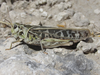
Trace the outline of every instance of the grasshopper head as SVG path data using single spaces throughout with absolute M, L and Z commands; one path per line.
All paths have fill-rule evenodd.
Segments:
M 18 30 L 18 24 L 16 23 L 17 24 L 12 24 L 9 20 L 5 19 L 7 22 L 0 21 L 1 24 L 4 24 L 11 28 L 11 32 L 14 33 L 16 33 Z
M 13 24 L 13 27 L 11 29 L 12 33 L 13 33 L 24 32 L 22 31 L 26 32 L 26 27 L 25 29 L 24 25 L 17 23 Z
M 17 23 L 13 24 L 12 23 L 11 32 L 13 33 L 17 33 L 19 29 L 19 24 Z

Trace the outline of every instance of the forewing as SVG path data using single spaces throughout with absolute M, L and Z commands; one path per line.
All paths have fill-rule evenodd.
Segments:
M 91 35 L 89 30 L 87 29 L 70 29 L 56 28 L 50 28 L 46 27 L 43 27 L 39 28 L 33 28 L 29 31 L 32 32 L 33 32 L 37 34 L 37 36 L 38 34 L 41 39 L 47 38 L 51 38 L 62 39 L 67 40 L 65 39 L 70 40 L 81 40 L 86 38 L 90 36 Z

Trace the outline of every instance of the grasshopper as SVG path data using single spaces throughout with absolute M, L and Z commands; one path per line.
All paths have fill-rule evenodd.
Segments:
M 10 47 L 9 49 L 13 48 L 12 47 L 12 44 L 18 42 L 23 41 L 28 44 L 41 46 L 41 49 L 45 51 L 44 48 L 52 48 L 60 46 L 70 46 L 70 42 L 72 44 L 76 42 L 78 42 L 87 38 L 91 35 L 90 31 L 87 29 L 72 29 L 60 28 L 48 27 L 44 26 L 40 26 L 34 25 L 35 26 L 21 24 L 17 23 L 13 24 L 12 23 L 8 23 L 0 21 L 0 23 L 8 25 L 10 25 L 12 34 L 13 34 L 16 39 L 16 41 L 12 42 Z

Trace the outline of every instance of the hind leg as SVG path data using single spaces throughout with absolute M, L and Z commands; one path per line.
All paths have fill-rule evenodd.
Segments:
M 15 40 L 17 41 L 13 41 L 11 44 L 9 49 L 5 49 L 7 50 L 10 50 L 12 48 L 12 44 L 22 41 L 23 40 Z

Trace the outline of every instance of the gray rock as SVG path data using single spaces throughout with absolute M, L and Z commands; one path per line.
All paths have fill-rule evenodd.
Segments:
M 82 41 L 77 45 L 77 49 L 81 50 L 80 49 L 82 50 L 84 54 L 93 53 L 95 53 L 97 50 L 97 45 L 95 44 L 94 46 L 94 43 L 95 43 L 97 42 L 92 43 L 87 43 Z
M 14 75 L 23 75 L 27 74 L 28 75 L 32 75 L 32 71 L 25 65 L 25 57 L 21 56 L 23 58 L 21 58 L 18 56 L 15 56 L 11 57 L 3 62 L 3 63 L 0 64 L 0 75 L 9 75 L 7 74 Z M 9 68 L 7 71 L 7 66 Z M 6 73 L 5 71 L 6 69 Z M 5 66 L 4 67 L 4 65 L 5 65 Z
M 68 9 L 63 12 L 66 12 L 68 14 L 68 18 L 72 18 L 74 16 L 75 12 L 73 9 Z
M 15 20 L 17 16 L 18 12 L 17 14 L 16 12 L 12 10 L 12 11 L 9 12 L 9 16 L 12 22 L 15 22 Z
M 25 12 L 21 12 L 20 14 L 22 18 L 26 18 L 26 13 Z
M 30 25 L 39 25 L 40 21 L 41 20 L 33 20 Z
M 72 7 L 72 6 L 71 2 L 68 2 L 64 4 L 64 9 L 67 9 Z
M 56 6 L 54 7 L 59 9 L 59 11 L 63 11 L 64 9 L 64 5 L 66 4 L 62 2 L 61 3 L 54 5 Z
M 47 0 L 39 0 L 37 1 L 38 3 L 36 4 L 43 5 L 47 3 Z
M 4 1 L 1 6 L 0 11 L 3 13 L 7 13 L 8 9 L 7 11 L 8 7 L 8 6 Z
M 30 8 L 28 12 L 31 14 L 33 13 L 35 9 L 33 8 L 31 8 L 31 10 Z
M 53 19 L 56 21 L 58 21 L 65 20 L 70 18 L 74 15 L 74 11 L 72 9 L 68 9 L 68 10 L 63 11 L 65 12 L 60 12 L 59 14 L 55 15 Z
M 52 15 L 50 13 L 47 18 L 50 19 L 52 18 Z
M 20 75 L 26 75 L 24 74 L 30 75 L 34 74 L 35 75 L 41 75 L 39 74 L 48 75 L 52 74 L 55 75 L 67 75 L 72 74 L 70 75 L 75 74 L 86 75 L 90 75 L 90 71 L 93 69 L 93 65 L 94 66 L 92 61 L 84 57 L 84 55 L 80 55 L 76 56 L 73 54 L 69 54 L 65 56 L 60 56 L 56 55 L 50 50 L 51 52 L 47 55 L 43 53 L 39 52 L 37 54 L 33 54 L 32 56 L 27 55 L 22 53 L 23 54 L 18 54 L 11 57 L 5 60 L 0 65 L 0 75 L 14 74 L 18 75 L 22 74 Z M 6 72 L 4 71 L 7 70 Z
M 75 13 L 73 19 L 75 26 L 76 26 L 80 27 L 87 26 L 91 23 L 90 22 L 85 16 L 80 13 Z
M 0 49 L 1 53 L 0 56 L 1 58 L 4 57 L 3 59 L 0 59 L 1 60 L 0 69 L 0 75 L 6 75 L 10 74 L 10 75 L 14 74 L 19 75 L 21 74 L 22 75 L 28 74 L 26 75 L 41 75 L 39 74 L 48 75 L 71 75 L 75 74 L 84 75 L 92 75 L 91 72 L 92 71 L 94 71 L 94 67 L 95 65 L 92 60 L 87 59 L 83 54 L 79 55 L 78 53 L 77 55 L 74 53 L 67 53 L 63 55 L 62 54 L 58 54 L 54 53 L 57 52 L 62 53 L 63 49 L 59 49 L 59 51 L 56 47 L 54 51 L 54 49 L 46 49 L 46 52 L 49 54 L 45 54 L 41 51 L 35 51 L 31 53 L 31 51 L 28 51 L 27 50 L 31 50 L 29 49 L 28 48 L 28 47 L 24 45 L 24 49 L 22 46 L 23 44 L 18 46 L 18 47 L 16 46 L 12 49 L 8 51 L 6 51 L 4 50 L 4 46 L 7 47 L 10 41 L 13 41 L 10 37 L 10 40 L 9 39 L 3 42 L 3 45 L 0 45 Z M 27 54 L 23 51 L 25 51 L 25 48 L 27 53 L 28 52 Z M 7 70 L 6 72 L 4 71 Z
M 57 0 L 47 0 L 47 4 L 50 6 L 52 6 L 57 3 Z
M 77 56 L 73 54 L 69 54 L 63 57 L 58 57 L 56 62 L 55 60 L 56 64 L 55 62 L 55 68 L 59 70 L 63 70 L 62 75 L 71 75 L 75 74 L 84 75 L 91 75 L 90 70 L 94 69 L 93 68 L 93 62 L 92 61 L 87 59 L 87 58 L 84 57 L 84 55 L 79 55 Z M 63 60 L 64 60 L 64 61 L 63 62 Z
M 45 11 L 44 10 L 41 14 L 42 17 L 47 17 L 48 15 L 49 14 Z
M 96 14 L 100 14 L 100 10 L 99 9 L 95 9 L 94 12 Z
M 59 21 L 64 20 L 68 18 L 68 14 L 65 12 L 60 12 L 60 13 L 56 15 L 55 14 L 53 18 L 55 21 Z
M 47 0 L 47 4 L 50 6 L 52 6 L 56 4 L 60 4 L 58 3 L 63 2 L 66 0 Z
M 57 8 L 60 12 L 68 9 L 68 8 L 72 8 L 70 7 L 72 6 L 70 2 L 66 3 L 64 2 L 60 2 L 60 3 L 55 5 L 54 8 Z
M 43 12 L 43 9 L 41 8 L 38 10 L 41 12 Z
M 5 40 L 5 38 L 1 38 L 0 41 L 0 45 L 4 45 L 2 44 Z
M 5 58 L 1 52 L 0 53 L 0 63 L 4 62 Z
M 99 50 L 96 52 L 100 54 L 100 50 Z
M 40 15 L 39 10 L 35 10 L 32 14 L 34 16 L 39 17 Z
M 35 10 L 37 6 L 36 5 L 37 0 L 36 2 L 34 1 L 30 2 L 29 3 L 29 7 L 27 8 L 32 9 L 34 8 Z
M 26 9 L 28 7 L 29 3 L 30 2 L 24 1 L 18 1 L 14 3 L 13 8 L 16 9 Z

